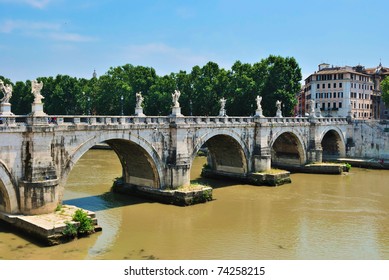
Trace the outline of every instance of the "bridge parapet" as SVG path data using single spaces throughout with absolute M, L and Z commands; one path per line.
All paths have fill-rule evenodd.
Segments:
M 180 117 L 164 116 L 111 116 L 79 115 L 51 115 L 35 117 L 27 115 L 14 115 L 10 116 L 0 116 L 0 127 L 33 125 L 37 124 L 42 125 L 48 124 L 63 125 L 78 125 L 82 124 L 87 125 L 120 125 L 143 124 L 168 124 L 172 122 L 190 124 L 246 124 L 255 122 L 277 124 L 287 124 L 287 125 L 315 123 L 324 124 L 348 124 L 347 118 L 335 117 L 310 118 L 308 117 L 241 117 L 199 116 L 184 116 Z M 31 121 L 38 119 L 40 121 Z

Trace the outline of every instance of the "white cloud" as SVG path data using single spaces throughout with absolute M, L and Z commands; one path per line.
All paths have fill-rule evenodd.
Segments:
M 84 36 L 79 34 L 73 33 L 68 33 L 62 32 L 64 33 L 58 32 L 60 33 L 52 33 L 48 34 L 49 38 L 50 38 L 56 41 L 78 42 L 87 42 L 96 41 L 96 38 L 88 36 Z
M 43 9 L 44 8 L 53 1 L 51 0 L 0 0 L 0 3 L 9 3 L 26 4 L 35 8 Z
M 33 22 L 17 20 L 5 20 L 0 26 L 0 32 L 5 33 L 10 33 L 14 31 L 32 31 L 57 30 L 61 29 L 59 24 L 44 22 Z
M 96 38 L 75 33 L 66 32 L 62 30 L 62 25 L 57 23 L 45 22 L 37 22 L 17 20 L 7 20 L 0 24 L 0 33 L 11 33 L 18 32 L 24 35 L 32 37 L 43 38 L 47 38 L 56 41 L 79 42 L 86 42 L 95 41 Z

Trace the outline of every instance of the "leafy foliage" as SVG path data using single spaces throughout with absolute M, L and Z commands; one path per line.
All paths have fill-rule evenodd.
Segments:
M 389 106 L 389 76 L 388 76 L 381 82 L 382 96 L 383 100 L 386 106 Z
M 73 221 L 78 222 L 79 222 L 79 226 L 77 228 L 77 233 L 80 234 L 88 234 L 92 232 L 93 232 L 94 228 L 93 222 L 91 218 L 88 216 L 86 212 L 81 209 L 77 209 L 74 214 L 72 218 Z
M 36 78 L 44 83 L 42 91 L 45 112 L 54 115 L 90 114 L 105 115 L 120 115 L 122 110 L 125 115 L 134 115 L 135 103 L 135 94 L 140 91 L 144 98 L 143 108 L 146 115 L 168 115 L 171 111 L 172 102 L 171 95 L 176 88 L 181 91 L 180 103 L 183 115 L 218 115 L 220 107 L 219 100 L 223 97 L 227 99 L 226 108 L 228 116 L 243 116 L 252 115 L 256 110 L 255 99 L 257 95 L 263 96 L 262 105 L 265 116 L 274 116 L 276 111 L 275 104 L 278 99 L 283 103 L 283 115 L 290 116 L 296 103 L 295 94 L 300 90 L 301 70 L 294 58 L 270 55 L 269 57 L 253 64 L 236 61 L 229 71 L 224 69 L 214 62 L 209 62 L 203 66 L 194 66 L 190 73 L 183 71 L 163 76 L 158 76 L 153 68 L 128 64 L 116 67 L 112 67 L 102 76 L 89 79 L 80 79 L 64 75 Z M 13 95 L 11 99 L 12 111 L 19 115 L 30 113 L 33 100 L 30 81 L 22 82 L 18 81 L 14 85 Z M 6 84 L 11 83 L 10 79 L 0 76 Z

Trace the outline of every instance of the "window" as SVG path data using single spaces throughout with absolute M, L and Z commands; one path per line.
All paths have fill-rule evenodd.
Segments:
M 333 83 L 333 87 L 336 88 L 336 83 Z
M 323 82 L 322 86 L 323 90 L 325 88 L 325 84 Z
M 342 83 L 339 83 L 339 88 L 342 88 Z
M 317 83 L 317 89 L 321 88 L 320 87 L 319 83 L 318 85 Z
M 325 107 L 325 103 L 322 103 L 322 108 L 324 111 Z
M 339 102 L 339 106 L 337 107 L 342 108 L 342 102 Z
M 336 106 L 336 102 L 333 102 L 333 109 L 334 109 L 338 108 Z
M 331 88 L 331 84 L 329 82 L 328 84 L 328 88 Z

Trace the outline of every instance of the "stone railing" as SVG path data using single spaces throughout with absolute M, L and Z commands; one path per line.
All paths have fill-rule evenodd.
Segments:
M 266 123 L 290 125 L 300 125 L 312 122 L 324 124 L 342 124 L 347 123 L 347 119 L 338 117 L 323 117 L 319 118 L 299 117 L 237 117 L 233 116 L 229 117 L 213 116 L 106 116 L 84 115 L 58 115 L 36 116 L 33 117 L 28 115 L 14 115 L 10 116 L 0 116 L 0 127 L 15 126 L 38 125 L 56 125 L 60 126 L 73 125 L 112 125 L 167 124 L 174 122 L 180 124 L 247 124 L 255 122 Z

